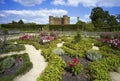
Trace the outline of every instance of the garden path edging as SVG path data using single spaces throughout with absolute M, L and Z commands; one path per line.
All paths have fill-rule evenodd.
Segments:
M 41 51 L 40 50 L 36 50 L 34 46 L 30 45 L 25 45 L 26 51 L 26 53 L 28 53 L 30 60 L 33 64 L 33 67 L 30 71 L 23 75 L 20 75 L 13 80 L 16 81 L 36 81 L 39 76 L 46 67 L 47 66 L 47 62 L 45 62 L 45 60 L 43 56 L 41 55 Z
M 43 56 L 41 54 L 41 50 L 36 50 L 34 46 L 30 45 L 25 45 L 26 50 L 18 52 L 12 52 L 1 54 L 0 57 L 10 56 L 13 55 L 17 55 L 25 53 L 28 53 L 31 63 L 32 61 L 33 67 L 29 72 L 25 73 L 27 74 L 17 76 L 14 80 L 15 81 L 36 81 L 37 79 L 45 68 L 47 67 L 47 62 L 45 62 L 45 60 Z

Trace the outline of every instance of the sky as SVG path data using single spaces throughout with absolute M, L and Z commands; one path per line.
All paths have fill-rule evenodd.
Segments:
M 110 11 L 108 12 L 112 15 L 120 14 L 120 0 L 0 0 L 0 24 L 7 23 L 11 23 L 13 20 L 18 22 L 21 18 L 25 23 L 29 23 L 33 22 L 39 24 L 48 24 L 49 22 L 49 16 L 62 17 L 64 15 L 68 15 L 70 18 L 70 22 L 71 24 L 75 24 L 77 21 L 77 17 L 79 17 L 79 19 L 85 22 L 89 22 L 91 21 L 89 17 L 93 8 L 98 6 L 103 8 L 106 11 Z

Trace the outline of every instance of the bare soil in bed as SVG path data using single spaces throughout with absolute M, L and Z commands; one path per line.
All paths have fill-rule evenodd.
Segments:
M 67 67 L 65 68 L 64 73 L 62 76 L 62 81 L 91 81 L 90 78 L 88 68 L 88 64 L 89 66 L 90 61 L 85 58 L 78 58 L 80 63 L 83 64 L 84 68 L 84 69 L 81 73 L 76 76 L 75 76 L 71 73 Z M 69 62 L 74 58 L 66 55 L 63 55 L 61 56 L 66 63 L 68 67 L 68 62 Z

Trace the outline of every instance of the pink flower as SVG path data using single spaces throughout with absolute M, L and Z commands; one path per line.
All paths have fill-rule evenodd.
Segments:
M 25 35 L 21 37 L 18 39 L 24 40 L 28 40 L 33 39 L 33 36 Z

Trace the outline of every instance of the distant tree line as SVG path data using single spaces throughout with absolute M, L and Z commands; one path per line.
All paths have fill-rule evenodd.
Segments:
M 52 25 L 46 24 L 48 25 L 44 24 L 38 25 L 37 24 L 32 22 L 33 23 L 25 23 L 21 20 L 17 21 L 19 22 L 13 21 L 11 23 L 2 25 L 1 26 L 6 28 L 13 29 L 11 28 L 17 29 L 17 28 L 21 30 L 25 30 L 23 29 L 28 30 L 26 29 L 32 30 L 36 30 L 40 29 L 41 30 L 45 28 L 43 27 L 49 27 L 49 30 L 52 30 L 65 31 L 63 30 L 68 31 L 74 30 L 77 31 L 75 30 L 80 29 L 84 31 L 107 31 L 105 30 L 110 31 L 120 31 L 120 14 L 119 14 L 116 16 L 109 14 L 109 12 L 104 10 L 100 7 L 96 7 L 92 9 L 91 12 L 90 16 L 91 22 L 84 22 L 80 20 L 77 21 L 76 24 L 64 25 Z
M 12 23 L 8 23 L 11 24 L 24 24 L 23 20 L 19 20 L 18 22 L 13 20 Z

